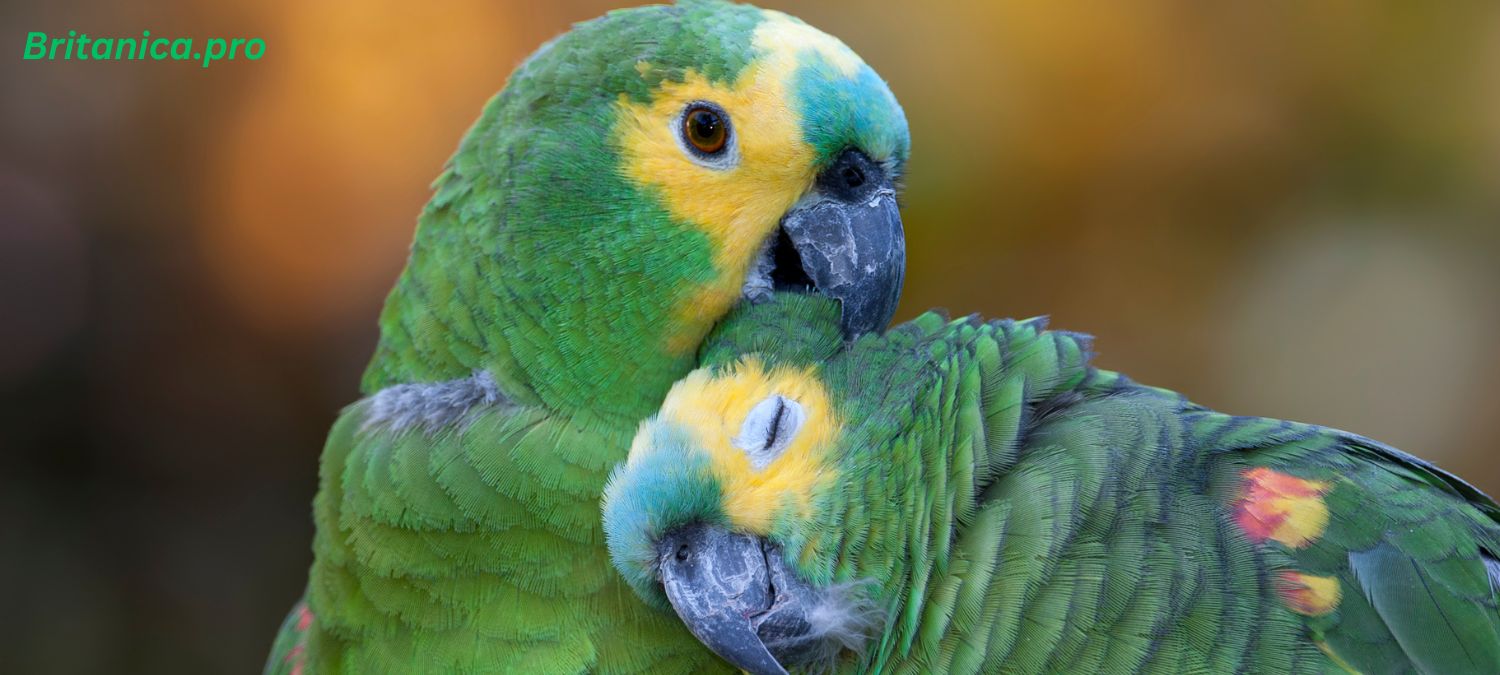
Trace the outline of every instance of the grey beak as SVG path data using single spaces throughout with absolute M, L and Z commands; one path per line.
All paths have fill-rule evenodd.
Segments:
M 797 271 L 781 269 L 800 263 L 801 270 L 817 291 L 841 301 L 843 334 L 849 339 L 884 329 L 894 315 L 904 280 L 905 250 L 904 234 L 892 182 L 883 169 L 860 151 L 850 149 L 841 154 L 817 179 L 816 189 L 783 217 L 781 227 L 800 261 L 777 260 L 778 277 Z
M 787 671 L 778 663 L 757 634 L 755 618 L 769 610 L 774 600 L 765 552 L 759 539 L 704 525 L 690 525 L 667 534 L 658 545 L 661 581 L 673 608 L 696 638 L 729 663 L 753 675 L 786 675 Z

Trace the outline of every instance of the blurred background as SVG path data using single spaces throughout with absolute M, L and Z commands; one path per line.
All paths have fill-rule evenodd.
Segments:
M 377 310 L 400 265 L 428 184 L 506 74 L 541 41 L 611 7 L 604 2 L 342 0 L 74 2 L 0 6 L 7 57 L 0 60 L 0 535 L 0 671 L 35 673 L 258 673 L 273 633 L 306 578 L 318 451 L 337 410 L 357 397 L 357 379 L 374 343 Z M 1228 411 L 1316 421 L 1387 440 L 1500 493 L 1500 393 L 1500 301 L 1500 7 L 1492 3 L 1321 2 L 947 3 L 879 4 L 850 0 L 785 8 L 843 39 L 885 76 L 907 110 L 915 143 L 905 206 L 910 261 L 901 319 L 933 305 L 994 316 L 1053 315 L 1055 326 L 1097 334 L 1100 363 Z M 258 62 L 47 62 L 16 59 L 26 31 L 265 39 L 267 50 Z

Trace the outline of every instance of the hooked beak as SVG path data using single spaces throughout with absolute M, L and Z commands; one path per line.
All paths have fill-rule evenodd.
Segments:
M 820 644 L 813 635 L 807 616 L 819 601 L 819 593 L 796 577 L 784 564 L 781 554 L 756 537 L 732 533 L 718 527 L 696 524 L 671 531 L 658 544 L 661 583 L 673 608 L 693 635 L 730 664 L 752 675 L 787 675 L 783 664 L 797 665 L 814 657 Z
M 746 295 L 755 300 L 756 291 L 812 291 L 838 299 L 842 306 L 842 330 L 847 339 L 884 329 L 894 314 L 904 279 L 905 253 L 904 235 L 892 181 L 883 168 L 860 151 L 848 149 L 817 177 L 815 189 L 783 216 L 779 229 L 746 284 Z

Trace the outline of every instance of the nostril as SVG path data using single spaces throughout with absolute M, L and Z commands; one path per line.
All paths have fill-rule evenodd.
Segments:
M 866 199 L 869 193 L 886 182 L 886 177 L 882 167 L 861 151 L 853 148 L 847 148 L 832 163 L 821 171 L 816 179 L 817 185 L 822 195 L 839 201 L 856 202 Z
M 844 181 L 849 188 L 857 188 L 863 185 L 866 179 L 863 171 L 856 165 L 847 165 L 842 170 L 841 174 Z

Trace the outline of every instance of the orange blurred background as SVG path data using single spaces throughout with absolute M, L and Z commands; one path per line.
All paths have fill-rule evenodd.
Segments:
M 11 56 L 0 60 L 0 441 L 0 572 L 9 587 L 0 621 L 0 663 L 6 672 L 258 672 L 276 626 L 305 581 L 317 455 L 336 410 L 354 399 L 382 297 L 399 269 L 429 182 L 510 69 L 545 39 L 609 8 L 604 2 L 150 1 L 136 7 L 82 0 L 0 8 Z M 901 319 L 933 305 L 994 316 L 1053 315 L 1055 326 L 1097 334 L 1101 364 L 1228 411 L 1320 422 L 1380 438 L 1453 469 L 1491 492 L 1500 491 L 1495 420 L 1499 419 L 1500 223 L 1500 5 L 1329 0 L 1325 2 L 877 3 L 847 1 L 784 8 L 843 39 L 886 77 L 908 112 L 915 144 L 905 205 L 910 261 Z M 264 38 L 267 52 L 258 62 L 47 62 L 16 59 L 26 31 L 65 32 L 94 34 Z

